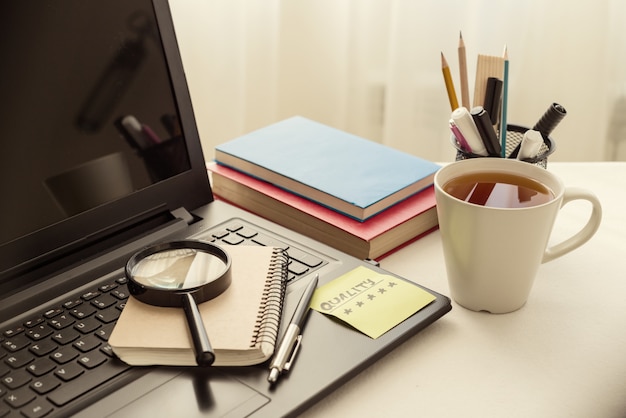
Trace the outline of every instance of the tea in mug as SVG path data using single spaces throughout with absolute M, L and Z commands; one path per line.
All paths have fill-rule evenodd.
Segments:
M 546 203 L 554 199 L 554 193 L 545 185 L 533 179 L 514 174 L 498 172 L 478 172 L 459 176 L 447 182 L 443 187 L 446 192 L 458 199 L 471 203 L 483 206 L 497 208 L 520 208 L 536 206 Z

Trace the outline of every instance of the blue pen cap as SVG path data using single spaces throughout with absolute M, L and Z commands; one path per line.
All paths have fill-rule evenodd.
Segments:
M 505 155 L 509 158 L 516 159 L 525 132 L 531 128 L 518 125 L 507 124 L 506 150 Z M 544 143 L 541 147 L 536 157 L 524 159 L 520 160 L 546 168 L 548 156 L 554 152 L 556 145 L 552 138 L 542 133 Z M 497 157 L 487 157 L 471 153 L 462 149 L 457 139 L 452 134 L 451 140 L 457 152 L 456 157 L 456 161 L 472 158 L 499 158 Z

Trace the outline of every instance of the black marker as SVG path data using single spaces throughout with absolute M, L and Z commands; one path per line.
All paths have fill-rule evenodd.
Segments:
M 482 106 L 477 106 L 471 109 L 471 114 L 481 138 L 490 156 L 501 156 L 501 146 L 495 131 L 492 125 L 489 115 Z
M 500 111 L 502 97 L 502 93 L 503 81 L 495 77 L 489 77 L 487 83 L 485 95 L 484 107 L 485 111 L 489 114 L 492 125 L 497 125 L 499 121 Z
M 566 111 L 564 107 L 557 103 L 553 103 L 547 110 L 535 125 L 532 129 L 540 132 L 546 136 L 549 136 L 550 134 L 565 116 L 566 115 Z

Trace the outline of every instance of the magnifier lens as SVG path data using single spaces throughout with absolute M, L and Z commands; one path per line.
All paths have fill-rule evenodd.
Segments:
M 231 282 L 230 268 L 231 260 L 227 253 L 219 247 L 203 242 L 190 240 L 166 243 L 147 248 L 137 253 L 127 262 L 126 271 L 130 293 L 142 302 L 158 306 L 183 308 L 187 319 L 195 350 L 197 364 L 203 366 L 211 365 L 215 358 L 197 305 L 218 296 L 228 288 Z
M 147 287 L 164 290 L 190 290 L 207 284 L 222 276 L 227 268 L 226 264 L 223 260 L 208 252 L 190 248 L 171 249 L 158 252 L 145 257 L 136 264 L 131 271 L 134 280 L 140 284 Z

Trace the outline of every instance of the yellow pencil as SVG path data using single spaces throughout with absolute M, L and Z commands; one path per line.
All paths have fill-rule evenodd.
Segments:
M 442 71 L 446 88 L 450 103 L 451 109 L 453 111 L 459 107 L 457 98 L 453 83 L 450 72 L 450 69 L 446 60 L 442 52 L 441 54 L 442 66 Z
M 461 97 L 461 103 L 463 107 L 470 109 L 470 101 L 468 79 L 467 69 L 466 50 L 464 42 L 461 31 L 460 33 L 458 50 L 459 70 L 460 75 Z

